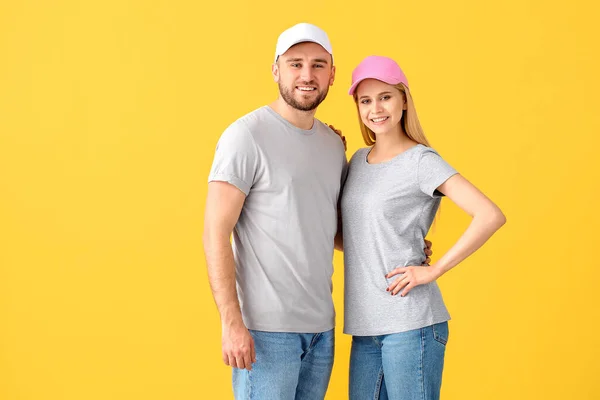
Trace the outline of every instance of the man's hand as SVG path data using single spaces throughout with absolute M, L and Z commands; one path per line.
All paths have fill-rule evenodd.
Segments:
M 256 362 L 256 356 L 253 338 L 242 321 L 231 324 L 224 324 L 222 331 L 222 352 L 223 360 L 225 364 L 235 368 L 252 370 L 252 363 Z
M 344 137 L 341 131 L 342 130 L 337 129 L 332 125 L 328 125 L 334 132 L 339 135 L 344 145 L 345 150 L 347 150 L 347 145 L 345 135 Z
M 422 265 L 429 266 L 431 259 L 430 257 L 433 253 L 431 249 L 432 246 L 432 242 L 428 240 L 424 239 L 425 245 L 424 252 L 427 257 L 426 258 Z

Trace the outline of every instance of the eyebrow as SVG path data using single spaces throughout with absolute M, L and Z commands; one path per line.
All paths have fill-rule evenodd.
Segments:
M 289 63 L 294 62 L 304 61 L 304 59 L 300 58 L 291 58 L 293 59 L 289 59 L 285 62 Z M 322 59 L 318 58 L 319 59 L 313 59 L 312 62 L 314 62 L 328 64 L 328 62 L 326 59 Z
M 379 96 L 386 94 L 391 94 L 393 93 L 389 91 L 385 91 L 383 92 L 382 92 L 376 95 L 376 97 Z M 361 96 L 359 99 L 367 98 L 371 96 L 363 95 L 365 96 Z

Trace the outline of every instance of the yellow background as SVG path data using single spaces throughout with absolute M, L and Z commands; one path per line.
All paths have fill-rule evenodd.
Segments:
M 599 368 L 600 269 L 594 252 L 598 247 L 599 111 L 598 5 L 591 1 L 395 1 L 256 2 L 235 0 L 222 2 L 125 0 L 89 1 L 1 1 L 0 15 L 0 400 L 231 399 L 230 370 L 220 360 L 220 325 L 207 280 L 201 240 L 206 183 L 216 141 L 225 127 L 239 116 L 273 100 L 278 93 L 269 72 L 277 36 L 284 29 L 302 20 L 318 24 L 331 35 L 337 67 L 337 80 L 316 116 L 342 129 L 349 141 L 348 156 L 362 146 L 353 103 L 346 94 L 352 68 L 366 55 L 379 54 L 395 57 L 407 73 L 421 121 L 435 149 L 498 204 L 508 217 L 508 224 L 481 250 L 439 281 L 452 317 L 442 395 L 444 399 L 600 399 Z M 335 254 L 334 295 L 338 313 L 336 360 L 327 399 L 345 399 L 350 339 L 341 333 L 343 273 L 340 253 Z M 470 220 L 451 203 L 446 201 L 433 235 L 435 260 L 456 240 Z

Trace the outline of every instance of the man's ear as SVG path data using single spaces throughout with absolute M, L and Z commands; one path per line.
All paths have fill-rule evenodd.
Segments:
M 272 73 L 274 81 L 277 83 L 279 82 L 280 72 L 278 62 L 276 62 L 272 64 Z
M 331 76 L 329 82 L 329 86 L 333 86 L 333 85 L 335 78 L 336 67 L 334 66 L 332 66 L 332 71 Z

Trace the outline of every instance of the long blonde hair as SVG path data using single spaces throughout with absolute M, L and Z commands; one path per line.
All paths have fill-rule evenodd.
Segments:
M 402 83 L 393 86 L 401 92 L 406 100 L 407 108 L 404 112 L 400 121 L 401 125 L 408 137 L 416 142 L 426 146 L 431 147 L 424 133 L 418 118 L 412 97 L 408 88 Z M 360 129 L 365 143 L 366 145 L 371 146 L 375 144 L 376 140 L 375 133 L 363 123 L 360 114 L 357 91 L 355 89 L 353 97 L 357 108 Z

